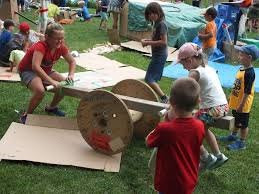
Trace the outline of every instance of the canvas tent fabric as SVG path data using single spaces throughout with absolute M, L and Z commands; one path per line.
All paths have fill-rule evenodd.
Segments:
M 175 47 L 179 47 L 186 42 L 191 42 L 197 34 L 199 30 L 205 27 L 205 20 L 202 14 L 204 10 L 197 7 L 194 7 L 184 3 L 180 3 L 176 4 L 175 3 L 159 2 L 165 14 L 165 20 L 168 27 L 168 40 L 169 46 Z M 130 0 L 129 3 L 128 26 L 128 31 L 146 31 L 150 30 L 151 26 L 146 21 L 144 16 L 145 8 L 150 1 L 144 0 L 146 1 L 142 1 Z

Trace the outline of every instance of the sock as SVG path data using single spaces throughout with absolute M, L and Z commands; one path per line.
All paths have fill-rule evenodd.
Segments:
M 163 96 L 161 96 L 160 99 L 162 100 L 166 100 L 167 98 L 167 96 L 165 95 Z
M 216 156 L 216 157 L 220 159 L 221 157 L 222 159 L 222 153 L 220 152 L 214 156 Z
M 208 158 L 209 154 L 207 150 L 202 154 L 201 153 L 200 159 L 202 160 L 206 160 Z

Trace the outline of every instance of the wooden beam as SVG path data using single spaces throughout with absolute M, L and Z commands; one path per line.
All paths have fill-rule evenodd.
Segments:
M 164 109 L 169 108 L 169 105 L 163 103 L 146 100 L 132 97 L 114 94 L 118 97 L 126 104 L 128 108 L 134 110 L 139 111 L 145 113 L 149 113 L 158 114 L 159 112 L 160 111 Z M 87 98 L 87 94 L 94 90 L 84 89 L 86 88 L 73 87 L 69 87 L 65 86 L 63 87 L 62 88 L 62 92 L 64 95 L 73 97 L 78 98 Z M 235 120 L 234 117 L 230 116 L 226 116 L 219 119 L 214 123 L 212 127 L 229 130 L 231 130 L 234 128 L 234 124 Z M 54 92 L 54 90 L 50 90 L 50 92 Z

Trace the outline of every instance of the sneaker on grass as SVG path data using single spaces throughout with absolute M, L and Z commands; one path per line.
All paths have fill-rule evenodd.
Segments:
M 231 135 L 219 137 L 218 140 L 222 142 L 232 142 L 237 140 L 239 138 L 235 135 L 232 135 L 231 133 Z
M 52 108 L 45 107 L 45 112 L 49 113 L 50 114 L 55 114 L 53 115 L 64 117 L 65 116 L 65 112 L 64 112 L 60 110 L 59 109 L 58 107 Z
M 21 115 L 19 119 L 20 123 L 25 124 L 26 123 L 27 115 L 28 114 L 25 114 Z
M 228 159 L 222 152 L 220 155 L 216 157 L 216 162 L 211 165 L 211 166 L 207 169 L 212 170 L 221 166 L 228 161 Z
M 245 142 L 240 140 L 236 140 L 235 142 L 227 146 L 228 149 L 231 150 L 235 150 L 236 151 L 246 149 L 246 147 Z
M 164 97 L 163 95 L 160 99 L 160 102 L 166 104 L 169 102 L 169 98 L 165 95 Z
M 212 165 L 213 166 L 217 160 L 217 156 L 216 158 L 213 154 L 209 154 L 207 158 L 205 159 L 200 159 L 199 171 L 201 172 L 207 169 L 210 169 Z

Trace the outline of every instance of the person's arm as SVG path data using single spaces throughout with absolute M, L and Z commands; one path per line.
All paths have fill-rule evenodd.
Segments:
M 48 82 L 56 88 L 59 87 L 59 82 L 58 82 L 54 80 L 49 76 L 46 73 L 41 67 L 41 65 L 43 58 L 43 54 L 39 51 L 34 51 L 33 57 L 32 60 L 32 70 L 43 80 Z
M 251 94 L 252 89 L 255 78 L 255 76 L 254 71 L 248 71 L 250 72 L 245 72 L 244 79 L 244 95 L 236 111 L 238 112 L 242 112 L 249 95 Z
M 162 137 L 162 131 L 159 123 L 158 126 L 152 131 L 147 135 L 146 140 L 146 146 L 150 148 L 155 147 L 157 147 L 161 145 Z
M 158 46 L 162 46 L 167 45 L 167 34 L 163 34 L 165 35 L 160 36 L 160 40 L 155 40 L 157 41 L 152 40 L 142 39 L 141 42 L 143 47 L 150 45 L 151 46 L 155 46 L 153 47 Z
M 63 56 L 66 61 L 69 65 L 69 73 L 67 79 L 69 80 L 73 80 L 76 66 L 76 62 L 75 60 L 69 52 Z
M 213 37 L 213 36 L 212 32 L 208 32 L 210 33 L 198 33 L 198 36 L 200 40 L 207 40 Z
M 195 70 L 192 70 L 190 71 L 188 76 L 191 78 L 192 78 L 198 82 L 200 78 L 200 76 L 199 72 Z
M 199 39 L 205 41 L 203 40 L 207 40 L 213 37 L 213 31 L 212 33 L 213 25 L 212 27 L 211 23 L 208 23 L 205 28 L 205 29 L 198 33 L 198 35 Z

